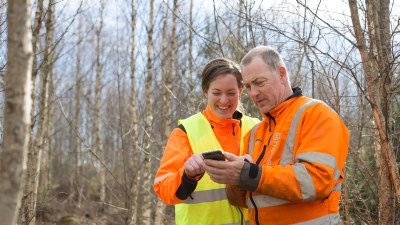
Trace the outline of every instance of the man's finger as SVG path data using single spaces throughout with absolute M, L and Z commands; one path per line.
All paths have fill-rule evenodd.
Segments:
M 233 154 L 228 152 L 224 152 L 224 154 L 225 158 L 229 161 L 233 161 L 237 159 L 237 156 Z

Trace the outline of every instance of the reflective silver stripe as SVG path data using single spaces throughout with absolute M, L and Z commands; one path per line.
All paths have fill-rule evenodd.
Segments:
M 159 177 L 156 177 L 154 180 L 154 184 L 155 184 L 160 181 L 173 174 L 174 173 L 168 173 Z
M 280 199 L 267 195 L 256 195 L 251 198 L 254 200 L 254 201 L 257 208 L 261 208 L 268 207 L 276 206 L 284 204 L 290 203 L 290 201 Z M 248 204 L 248 209 L 254 209 L 254 206 L 249 198 L 246 200 L 247 206 Z
M 312 201 L 316 199 L 316 190 L 313 181 L 304 164 L 299 163 L 295 163 L 292 167 L 296 175 L 297 180 L 299 183 L 303 201 Z
M 340 215 L 338 214 L 329 214 L 321 217 L 304 222 L 293 224 L 296 225 L 322 225 L 320 224 L 327 225 L 336 225 L 340 223 Z
M 299 162 L 305 161 L 307 162 L 314 163 L 318 163 L 326 165 L 332 168 L 335 168 L 337 163 L 335 157 L 326 153 L 312 152 L 307 152 L 299 154 L 296 157 L 296 161 Z
M 233 223 L 221 224 L 224 225 L 239 225 L 243 224 L 240 222 L 236 222 L 238 223 Z M 244 221 L 244 225 L 250 225 L 250 222 L 248 221 Z
M 257 129 L 260 124 L 260 122 L 258 122 L 251 130 L 250 136 L 249 139 L 249 143 L 248 154 L 251 155 L 253 151 L 254 147 L 254 139 L 255 133 Z
M 185 204 L 194 204 L 206 202 L 210 202 L 222 200 L 226 200 L 227 198 L 225 188 L 222 188 L 218 189 L 209 190 L 201 191 L 196 191 L 191 194 L 191 198 L 190 196 L 184 203 Z
M 332 190 L 332 192 L 341 192 L 342 183 L 341 182 L 337 184 L 336 184 Z
M 330 167 L 334 169 L 334 178 L 337 182 L 340 176 L 340 171 L 337 167 L 337 165 L 336 158 L 333 156 L 325 153 L 311 152 L 305 152 L 307 153 L 302 153 L 297 155 L 296 158 L 296 162 L 300 162 L 304 161 L 312 163 L 318 163 L 329 166 Z
M 287 165 L 291 163 L 292 161 L 294 145 L 297 129 L 298 124 L 301 117 L 301 116 L 307 107 L 311 106 L 320 102 L 320 101 L 313 99 L 312 99 L 301 106 L 297 111 L 293 118 L 290 126 L 288 135 L 286 139 L 285 145 L 280 162 L 280 165 Z
M 291 203 L 290 201 L 279 199 L 271 196 L 265 195 L 256 195 L 252 197 L 254 201 L 258 208 L 270 207 L 275 206 Z M 341 192 L 341 183 L 338 183 L 332 190 L 332 192 Z M 245 200 L 248 206 L 248 209 L 254 209 L 254 206 L 249 198 Z
M 295 160 L 296 164 L 292 165 L 300 186 L 303 201 L 311 201 L 316 199 L 316 191 L 313 180 L 304 165 L 305 164 L 298 163 L 303 161 L 320 163 L 329 166 L 334 169 L 334 178 L 336 182 L 340 177 L 340 170 L 337 169 L 336 159 L 332 156 L 324 153 L 309 152 L 297 155 Z M 311 100 L 303 104 L 297 111 L 292 120 L 285 143 L 281 159 L 279 164 L 283 166 L 291 164 L 293 160 L 293 155 L 294 145 L 298 124 L 303 113 L 308 107 L 319 103 L 326 104 L 316 99 L 311 99 Z M 284 200 L 265 195 L 255 195 L 253 199 L 258 208 L 275 206 L 290 203 L 289 201 Z M 254 140 L 255 132 L 259 125 L 253 127 L 250 135 L 249 146 L 249 155 L 252 151 L 254 146 Z M 341 191 L 341 184 L 337 184 L 332 191 Z M 254 208 L 254 206 L 248 198 L 247 203 L 249 209 Z

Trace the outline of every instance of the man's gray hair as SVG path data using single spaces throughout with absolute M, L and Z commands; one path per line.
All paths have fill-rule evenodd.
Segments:
M 271 70 L 275 71 L 281 66 L 282 66 L 286 67 L 283 60 L 281 56 L 276 50 L 271 47 L 267 46 L 259 46 L 252 49 L 245 55 L 241 61 L 240 66 L 242 67 L 248 65 L 255 57 L 260 56 L 261 56 L 262 60 L 271 68 Z

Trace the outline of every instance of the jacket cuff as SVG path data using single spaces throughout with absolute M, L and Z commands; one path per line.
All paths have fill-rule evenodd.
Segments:
M 254 191 L 256 190 L 260 180 L 262 170 L 261 167 L 257 166 L 256 164 L 245 161 L 244 165 L 242 168 L 240 177 L 240 181 L 238 187 L 243 190 Z
M 181 179 L 182 181 L 175 194 L 180 200 L 186 200 L 191 194 L 195 189 L 197 185 L 197 181 L 196 178 L 192 178 L 188 177 L 184 172 Z

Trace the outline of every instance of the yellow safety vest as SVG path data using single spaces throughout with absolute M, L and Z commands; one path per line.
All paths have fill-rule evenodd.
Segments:
M 247 209 L 231 205 L 228 201 L 225 190 L 225 184 L 214 183 L 206 172 L 198 182 L 196 189 L 187 200 L 183 203 L 175 205 L 175 220 L 177 225 L 220 225 L 224 224 L 235 225 L 248 224 L 247 213 Z M 222 149 L 208 121 L 202 113 L 198 113 L 186 119 L 178 121 L 178 124 L 182 124 L 185 128 L 192 149 L 195 154 L 214 149 Z M 241 134 L 241 139 L 242 140 L 245 134 L 259 121 L 254 118 L 243 116 L 241 120 L 242 121 Z M 240 142 L 240 154 L 243 154 L 243 141 Z

